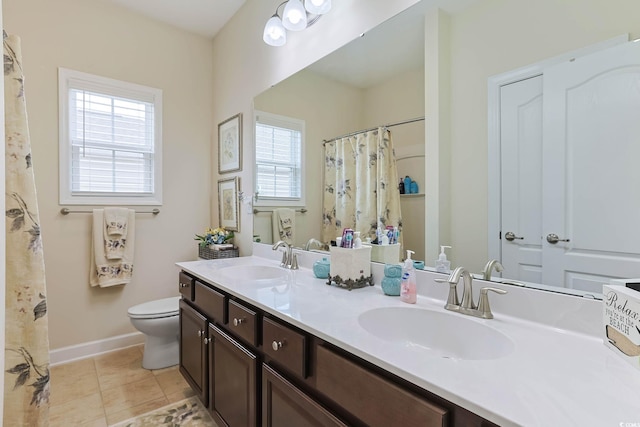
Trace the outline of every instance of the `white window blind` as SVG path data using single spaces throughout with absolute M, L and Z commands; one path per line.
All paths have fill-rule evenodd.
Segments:
M 154 89 L 61 69 L 61 110 L 65 119 L 61 124 L 61 163 L 69 162 L 65 166 L 61 165 L 61 203 L 100 203 L 155 204 L 161 202 L 159 185 L 160 165 L 160 124 L 161 92 Z
M 289 201 L 303 203 L 302 158 L 302 153 L 304 129 L 304 121 L 261 112 L 256 115 L 256 127 L 255 131 L 256 145 L 256 180 L 256 191 L 258 195 L 258 200 L 268 200 Z

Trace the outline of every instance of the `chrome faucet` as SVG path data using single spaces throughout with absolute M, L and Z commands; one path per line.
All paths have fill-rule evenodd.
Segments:
M 450 275 L 448 279 L 433 279 L 439 283 L 449 283 L 450 289 L 447 301 L 445 305 L 445 309 L 469 315 L 486 319 L 492 319 L 493 315 L 490 309 L 488 297 L 488 292 L 491 291 L 501 294 L 505 294 L 508 292 L 499 288 L 485 287 L 481 288 L 479 304 L 477 306 L 473 300 L 473 293 L 472 284 L 473 278 L 469 271 L 462 267 L 457 267 Z M 462 301 L 458 303 L 457 286 L 461 276 L 463 279 L 463 290 Z
M 504 268 L 503 269 L 503 265 L 497 260 L 493 259 L 489 261 L 488 261 L 484 268 L 482 272 L 483 278 L 484 280 L 489 281 L 491 280 L 492 271 L 495 267 L 496 272 L 502 272 Z
M 323 243 L 318 240 L 314 238 L 312 238 L 308 240 L 304 247 L 304 250 L 309 251 L 312 244 L 313 245 L 314 244 L 323 249 L 325 248 L 325 245 Z
M 283 256 L 280 265 L 281 267 L 290 269 L 295 270 L 299 269 L 297 258 L 297 254 L 293 252 L 292 247 L 286 242 L 281 240 L 272 245 L 272 250 L 276 250 L 281 247 L 285 247 L 285 251 L 283 252 Z

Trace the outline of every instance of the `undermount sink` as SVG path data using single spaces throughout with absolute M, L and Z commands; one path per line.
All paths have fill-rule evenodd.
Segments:
M 514 350 L 514 342 L 501 332 L 463 315 L 444 313 L 429 310 L 398 307 L 388 307 L 369 310 L 361 314 L 358 319 L 361 326 L 370 333 L 388 342 L 427 352 L 446 358 L 465 360 L 483 360 L 496 359 L 506 356 Z
M 260 265 L 238 265 L 236 266 L 226 267 L 219 270 L 218 273 L 228 278 L 245 282 L 249 281 L 256 282 L 273 281 L 287 278 L 287 271 L 280 267 Z

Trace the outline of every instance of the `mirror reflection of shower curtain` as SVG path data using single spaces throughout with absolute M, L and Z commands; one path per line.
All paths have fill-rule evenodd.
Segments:
M 31 159 L 31 150 L 24 91 L 24 80 L 19 37 L 4 35 L 5 134 L 6 270 L 5 370 L 4 409 L 4 425 L 45 426 L 49 424 L 49 349 L 44 262 L 34 175 Z
M 402 227 L 396 160 L 390 131 L 385 128 L 380 128 L 325 143 L 322 241 L 328 243 L 341 235 L 344 228 L 351 228 L 355 231 L 360 231 L 363 242 L 369 236 L 373 241 L 377 227 L 395 226 Z

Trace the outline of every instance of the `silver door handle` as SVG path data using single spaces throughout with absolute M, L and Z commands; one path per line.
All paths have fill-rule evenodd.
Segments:
M 516 236 L 513 232 L 506 232 L 504 237 L 505 237 L 506 240 L 510 241 L 517 240 L 515 239 L 521 240 L 525 238 Z
M 553 233 L 549 234 L 548 234 L 546 238 L 547 242 L 552 243 L 550 244 L 555 244 L 559 242 L 570 242 L 570 239 L 560 239 L 558 235 Z

